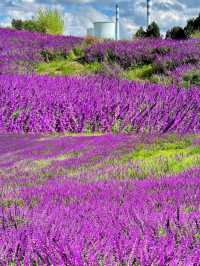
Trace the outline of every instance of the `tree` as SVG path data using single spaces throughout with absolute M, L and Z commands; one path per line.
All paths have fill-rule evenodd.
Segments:
M 33 19 L 29 20 L 22 21 L 21 19 L 13 19 L 11 23 L 13 28 L 20 30 L 25 30 L 33 32 L 39 32 L 53 34 L 63 34 L 64 30 L 64 21 L 62 16 L 55 8 L 54 10 L 48 9 L 39 9 L 35 17 Z
M 137 32 L 136 32 L 134 36 L 137 38 L 145 38 L 143 37 L 157 38 L 161 37 L 160 32 L 160 30 L 158 24 L 156 22 L 152 22 L 148 27 L 146 31 L 142 28 L 144 27 L 140 27 Z
M 156 22 L 152 22 L 148 27 L 146 31 L 145 37 L 153 37 L 158 38 L 162 35 L 160 35 L 160 30 L 158 24 Z
M 166 38 L 169 38 L 179 40 L 187 39 L 188 37 L 186 32 L 182 27 L 176 26 L 178 27 L 173 27 L 172 29 L 167 31 L 166 36 Z
M 186 33 L 189 35 L 191 35 L 194 31 L 194 23 L 195 19 L 191 19 L 187 21 L 187 24 L 185 28 L 184 28 Z
M 187 21 L 187 24 L 185 28 L 184 29 L 187 34 L 187 35 L 191 36 L 193 33 L 198 32 L 200 31 L 200 14 L 195 18 L 191 19 Z
M 37 14 L 35 19 L 36 21 L 40 27 L 45 28 L 47 33 L 52 34 L 63 34 L 64 30 L 64 20 L 61 14 L 56 9 L 50 10 L 52 9 L 40 9 Z
M 45 29 L 44 25 L 40 25 L 37 21 L 33 20 L 25 20 L 23 23 L 23 29 L 28 31 L 35 32 L 39 32 L 46 33 L 46 27 Z
M 146 33 L 144 29 L 142 28 L 144 27 L 140 27 L 137 31 L 134 36 L 137 38 L 144 38 L 146 35 Z
M 12 27 L 18 30 L 22 30 L 23 28 L 23 21 L 20 19 L 12 19 L 11 26 L 12 24 Z

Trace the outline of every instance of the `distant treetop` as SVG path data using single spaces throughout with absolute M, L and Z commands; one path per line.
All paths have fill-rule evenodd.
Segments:
M 26 20 L 22 21 L 21 19 L 13 19 L 11 23 L 12 27 L 18 30 L 27 30 L 33 32 L 39 32 L 53 34 L 63 34 L 64 32 L 64 20 L 62 14 L 56 9 L 39 9 L 34 18 L 30 20 Z
M 159 26 L 156 22 L 152 22 L 148 27 L 146 31 L 142 28 L 144 27 L 140 27 L 138 31 L 135 33 L 135 37 L 138 38 L 150 37 L 153 38 L 158 38 L 162 35 L 160 35 L 160 30 Z

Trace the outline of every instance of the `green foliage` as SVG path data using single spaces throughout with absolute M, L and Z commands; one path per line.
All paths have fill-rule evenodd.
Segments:
M 133 130 L 133 126 L 130 124 L 127 125 L 127 126 L 123 128 L 122 132 L 127 133 L 131 133 Z
M 85 124 L 85 126 L 83 132 L 86 134 L 92 134 L 90 133 L 94 132 L 94 127 L 92 123 L 88 122 Z
M 63 51 L 59 51 L 55 52 L 54 50 L 49 49 L 45 49 L 40 52 L 42 53 L 40 53 L 43 58 L 45 62 L 49 63 L 50 61 L 57 60 L 61 60 L 61 61 L 68 58 L 68 57 L 72 56 L 72 55 L 71 51 L 69 54 Z
M 12 113 L 13 120 L 14 119 L 15 120 L 20 116 L 21 110 L 18 110 Z
M 145 37 L 158 38 L 161 36 L 160 33 L 160 29 L 157 23 L 156 22 L 152 22 L 148 27 L 146 32 Z
M 43 26 L 44 27 L 45 27 L 47 33 L 52 34 L 63 34 L 64 30 L 64 21 L 62 16 L 58 11 L 57 9 L 40 9 L 37 14 L 36 16 L 36 20 L 38 24 Z
M 0 203 L 0 207 L 5 208 L 10 208 L 12 206 L 18 206 L 23 207 L 24 205 L 24 201 L 21 199 L 10 199 L 6 200 L 1 200 Z
M 198 32 L 200 31 L 200 14 L 195 18 L 193 18 L 187 21 L 187 26 L 186 24 L 185 30 L 187 33 L 187 34 L 191 36 L 193 33 Z
M 148 176 L 161 176 L 168 175 L 180 172 L 190 168 L 200 166 L 200 146 L 193 146 L 190 138 L 179 139 L 173 136 L 168 137 L 170 138 L 156 140 L 156 142 L 150 145 L 139 145 L 129 154 L 124 156 L 122 159 L 123 162 L 132 162 L 133 167 L 129 167 L 127 173 L 129 177 L 137 177 L 144 178 Z
M 186 31 L 181 27 L 173 27 L 172 29 L 167 31 L 166 36 L 166 38 L 169 38 L 179 40 L 183 40 L 188 38 Z
M 18 30 L 22 30 L 23 28 L 23 21 L 20 19 L 12 19 L 11 24 L 13 29 L 14 28 Z
M 84 56 L 84 50 L 81 46 L 77 46 L 79 47 L 75 47 L 73 50 L 73 53 L 75 57 L 79 57 L 80 58 Z
M 140 27 L 137 31 L 134 36 L 136 38 L 144 38 L 146 35 L 146 33 L 144 29 L 142 28 L 144 27 Z
M 135 33 L 134 37 L 137 38 L 143 38 L 147 37 L 154 38 L 158 38 L 162 35 L 160 35 L 160 30 L 159 26 L 156 22 L 152 22 L 148 27 L 146 31 L 142 28 L 144 27 L 140 27 L 136 33 Z
M 12 27 L 19 30 L 25 30 L 33 32 L 39 32 L 53 34 L 63 34 L 64 30 L 64 21 L 62 15 L 55 9 L 39 9 L 36 15 L 33 19 L 29 20 L 22 21 L 21 19 L 17 20 L 13 19 L 11 23 Z
M 171 84 L 172 80 L 171 81 L 170 77 L 168 77 L 162 74 L 158 75 L 160 74 L 153 74 L 150 79 L 150 80 L 152 83 L 161 84 L 167 86 Z
M 159 84 L 166 85 L 166 86 L 171 84 L 171 79 L 165 75 L 159 74 L 155 74 L 156 70 L 155 66 L 148 64 L 149 65 L 136 66 L 138 67 L 130 68 L 124 72 L 123 70 L 123 78 L 127 79 L 128 80 L 145 81 L 149 81 L 153 83 Z
M 166 232 L 164 228 L 162 227 L 160 227 L 158 231 L 158 235 L 161 237 L 166 235 Z
M 113 125 L 112 128 L 112 133 L 115 134 L 116 134 L 120 132 L 122 122 L 121 119 L 117 119 Z
M 99 64 L 101 63 L 94 61 L 96 62 L 93 62 L 89 64 L 84 64 L 84 65 L 86 72 L 87 73 L 96 74 L 102 72 L 102 64 Z
M 51 61 L 48 63 L 42 63 L 38 64 L 36 68 L 36 72 L 40 74 L 59 75 L 78 75 L 91 74 L 95 74 L 100 72 L 102 68 L 101 64 L 97 62 L 95 62 L 88 64 L 82 64 L 78 62 L 74 59 L 73 61 L 74 56 L 73 52 L 71 53 L 70 53 L 66 60 L 62 59 L 58 59 Z
M 196 31 L 190 35 L 192 36 L 190 37 L 195 38 L 200 38 L 200 31 Z
M 200 233 L 196 233 L 195 235 L 195 239 L 198 240 L 200 240 Z
M 46 33 L 46 29 L 44 25 L 40 24 L 36 21 L 32 20 L 25 20 L 23 23 L 23 29 L 28 31 L 35 32 L 39 32 Z
M 190 85 L 196 86 L 200 86 L 200 70 L 196 70 L 189 72 L 184 75 L 183 78 L 183 85 L 185 88 L 189 88 L 192 86 Z
M 149 80 L 153 74 L 153 69 L 152 65 L 142 65 L 144 66 L 140 66 L 133 68 L 131 68 L 123 72 L 123 76 L 125 79 L 132 80 L 139 80 L 137 81 L 144 80 Z
M 84 74 L 84 66 L 77 62 L 70 61 L 64 60 L 56 60 L 49 63 L 42 63 L 37 66 L 37 72 L 40 74 L 61 75 L 77 75 Z
M 152 54 L 165 55 L 166 55 L 170 52 L 171 48 L 170 47 L 160 46 L 162 47 L 153 48 L 152 50 Z
M 14 28 L 18 30 L 25 30 L 33 32 L 40 32 L 45 33 L 46 31 L 45 27 L 44 26 L 44 25 L 38 23 L 37 21 L 33 20 L 27 20 L 23 21 L 21 20 L 17 20 L 13 19 L 11 23 L 13 28 Z

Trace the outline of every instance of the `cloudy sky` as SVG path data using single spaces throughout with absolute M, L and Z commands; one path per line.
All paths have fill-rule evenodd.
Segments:
M 82 36 L 86 34 L 86 29 L 92 27 L 92 23 L 96 21 L 105 21 L 114 20 L 115 5 L 118 1 L 120 8 L 120 33 L 122 37 L 130 37 L 136 30 L 140 26 L 144 26 L 146 17 L 146 0 L 71 0 L 0 0 L 0 26 L 9 26 L 12 19 L 13 18 L 29 19 L 33 17 L 36 11 L 40 8 L 50 7 L 59 9 L 63 13 L 65 20 L 65 34 L 76 35 Z M 151 19 L 159 23 L 162 32 L 175 25 L 184 26 L 188 19 L 197 15 L 200 13 L 200 0 L 152 0 Z

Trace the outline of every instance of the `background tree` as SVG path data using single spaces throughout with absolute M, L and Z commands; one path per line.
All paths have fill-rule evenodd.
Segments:
M 23 29 L 28 31 L 35 32 L 39 32 L 46 33 L 46 27 L 45 29 L 44 25 L 39 24 L 37 21 L 33 20 L 25 20 L 23 23 Z
M 64 20 L 61 14 L 56 9 L 50 10 L 52 9 L 39 9 L 35 17 L 33 19 L 29 20 L 22 21 L 21 19 L 13 19 L 11 23 L 13 28 L 17 29 L 18 30 L 25 30 L 33 32 L 39 32 L 53 34 L 63 34 L 64 32 Z
M 61 14 L 56 9 L 50 10 L 52 9 L 40 9 L 37 14 L 36 17 L 36 22 L 42 27 L 40 28 L 45 28 L 47 33 L 52 34 L 63 34 L 64 32 L 64 20 Z
M 187 21 L 187 24 L 185 28 L 183 29 L 186 31 L 187 35 L 191 36 L 193 33 L 200 32 L 200 14 L 195 18 L 191 19 Z
M 22 30 L 23 28 L 23 21 L 20 19 L 12 19 L 11 26 L 12 24 L 12 27 L 18 30 Z
M 144 38 L 146 36 L 146 32 L 145 31 L 143 28 L 144 27 L 140 27 L 135 34 L 134 37 L 139 38 Z
M 136 33 L 135 33 L 134 37 L 139 38 L 149 37 L 152 38 L 157 38 L 161 37 L 160 33 L 160 29 L 157 23 L 156 22 L 152 22 L 148 27 L 146 31 L 142 28 L 144 27 L 140 27 Z
M 167 31 L 166 36 L 166 38 L 169 38 L 179 40 L 183 40 L 188 38 L 188 36 L 185 30 L 181 27 L 177 26 L 178 27 L 173 27 L 172 29 Z
M 160 33 L 160 29 L 157 23 L 156 22 L 152 22 L 148 27 L 146 31 L 145 37 L 152 37 L 159 38 L 161 36 Z

